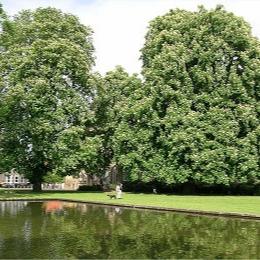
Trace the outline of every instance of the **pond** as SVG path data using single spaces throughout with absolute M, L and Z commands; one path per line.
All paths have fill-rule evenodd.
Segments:
M 16 201 L 0 202 L 0 258 L 47 258 L 51 259 L 64 258 L 137 258 L 141 259 L 150 258 L 192 258 L 221 259 L 225 258 L 248 259 L 260 259 L 260 221 L 187 215 L 178 213 L 153 211 L 149 210 L 140 210 L 92 205 L 81 203 L 73 203 L 57 201 L 34 202 Z

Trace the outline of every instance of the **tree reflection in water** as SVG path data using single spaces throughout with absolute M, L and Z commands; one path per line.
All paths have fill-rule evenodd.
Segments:
M 125 209 L 117 207 L 106 207 L 89 205 L 82 203 L 69 203 L 57 201 L 48 202 L 28 202 L 24 207 L 18 206 L 21 211 L 7 210 L 6 204 L 0 215 L 0 258 L 235 258 L 260 259 L 260 222 L 254 221 L 245 221 L 227 218 L 214 218 L 199 216 L 191 216 L 180 214 L 142 210 Z

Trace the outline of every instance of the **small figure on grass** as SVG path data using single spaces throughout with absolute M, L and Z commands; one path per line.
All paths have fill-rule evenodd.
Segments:
M 122 197 L 122 193 L 121 186 L 122 188 L 121 184 L 117 184 L 116 187 L 116 197 L 117 199 L 121 199 Z
M 109 184 L 108 187 L 108 192 L 105 194 L 111 199 L 116 199 L 117 198 L 116 193 L 116 186 L 113 184 Z
M 111 199 L 121 199 L 122 197 L 122 184 L 117 184 L 116 186 L 112 185 L 110 185 L 110 192 L 107 193 L 107 196 Z
M 106 195 L 111 199 L 116 199 L 116 194 L 113 192 L 111 192 Z

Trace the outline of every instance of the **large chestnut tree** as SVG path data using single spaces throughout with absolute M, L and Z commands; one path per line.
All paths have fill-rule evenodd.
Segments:
M 220 5 L 213 10 L 207 10 L 201 7 L 195 12 L 180 10 L 172 10 L 165 14 L 154 19 L 150 24 L 142 52 L 144 84 L 142 98 L 138 97 L 134 105 L 125 112 L 125 120 L 121 123 L 116 132 L 116 145 L 119 152 L 120 163 L 130 180 L 151 181 L 155 180 L 167 183 L 187 183 L 233 185 L 246 183 L 251 184 L 259 183 L 260 179 L 259 159 L 260 155 L 259 147 L 260 129 L 259 123 L 260 103 L 260 47 L 259 40 L 252 36 L 250 25 L 241 18 L 225 10 Z
M 7 171 L 13 168 L 27 177 L 33 185 L 34 190 L 40 190 L 42 181 L 48 174 L 61 175 L 70 173 L 94 162 L 87 159 L 95 154 L 100 141 L 94 137 L 88 137 L 88 130 L 92 128 L 93 114 L 90 109 L 93 91 L 90 71 L 93 61 L 92 30 L 81 24 L 77 17 L 62 12 L 53 8 L 39 8 L 34 11 L 26 10 L 11 18 L 2 14 L 0 40 L 0 160 L 1 171 Z

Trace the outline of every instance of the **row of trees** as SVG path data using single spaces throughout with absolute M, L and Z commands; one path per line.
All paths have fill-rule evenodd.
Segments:
M 157 181 L 168 184 L 190 183 L 231 185 L 244 183 L 257 184 L 260 180 L 260 130 L 259 121 L 260 105 L 259 101 L 260 71 L 260 45 L 258 39 L 252 36 L 250 27 L 243 19 L 225 11 L 219 6 L 209 11 L 202 7 L 196 12 L 180 10 L 171 10 L 165 15 L 156 18 L 150 23 L 142 53 L 143 66 L 141 79 L 136 75 L 128 75 L 121 66 L 103 76 L 92 72 L 94 61 L 91 29 L 81 24 L 76 17 L 52 8 L 40 8 L 33 11 L 23 11 L 13 18 L 9 18 L 1 7 L 0 16 L 1 29 L 0 40 L 0 170 L 5 171 L 15 168 L 29 178 L 35 190 L 39 190 L 45 178 L 77 173 L 82 168 L 88 172 L 103 175 L 113 163 L 128 181 Z

